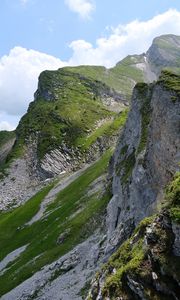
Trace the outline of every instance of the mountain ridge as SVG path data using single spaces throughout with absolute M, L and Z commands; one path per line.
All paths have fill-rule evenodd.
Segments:
M 180 93 L 180 77 L 178 73 L 178 63 L 175 68 L 168 60 L 168 55 L 164 56 L 164 52 L 158 51 L 156 66 L 156 72 L 152 71 L 157 77 L 163 65 L 165 68 L 156 82 L 138 82 L 135 86 L 129 110 L 127 106 L 130 92 L 137 79 L 141 80 L 144 70 L 151 70 L 147 55 L 129 56 L 117 65 L 113 76 L 120 75 L 114 86 L 110 84 L 114 79 L 110 76 L 108 85 L 101 76 L 108 75 L 107 69 L 100 67 L 89 67 L 65 68 L 55 71 L 46 71 L 41 74 L 38 89 L 35 94 L 35 100 L 30 105 L 27 113 L 21 120 L 16 132 L 17 137 L 13 148 L 8 150 L 6 161 L 1 164 L 3 173 L 0 182 L 0 238 L 1 242 L 0 255 L 0 295 L 2 300 L 20 299 L 25 300 L 30 299 L 79 300 L 120 299 L 127 300 L 138 299 L 147 300 L 178 299 L 180 276 L 178 269 L 180 268 L 179 215 L 179 179 L 180 137 L 179 133 Z M 159 48 L 163 48 L 164 39 L 168 39 L 165 49 L 178 58 L 180 53 L 174 54 L 174 44 L 177 38 L 169 35 L 156 39 L 153 44 L 161 40 Z M 132 87 L 125 90 L 124 95 L 115 88 L 121 78 L 124 85 L 131 73 Z M 5 138 L 0 147 L 0 151 L 9 139 L 4 132 Z M 150 49 L 150 56 L 157 51 Z

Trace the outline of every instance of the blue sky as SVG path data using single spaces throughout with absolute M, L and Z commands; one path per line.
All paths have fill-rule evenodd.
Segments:
M 14 47 L 18 45 L 23 47 L 32 49 L 47 53 L 58 57 L 67 60 L 72 53 L 68 46 L 71 41 L 79 39 L 84 39 L 94 44 L 97 38 L 101 36 L 106 36 L 108 33 L 107 27 L 112 26 L 116 27 L 119 24 L 125 24 L 137 19 L 141 21 L 145 21 L 158 14 L 163 13 L 170 8 L 175 8 L 180 11 L 180 1 L 178 0 L 121 0 L 97 0 L 92 1 L 95 7 L 89 15 L 89 18 L 83 17 L 69 9 L 68 5 L 62 0 L 0 0 L 0 28 L 6 28 L 1 33 L 0 38 L 1 42 L 0 52 L 0 56 L 6 54 Z
M 127 55 L 137 53 L 141 53 L 147 50 L 155 36 L 168 33 L 172 33 L 180 35 L 180 0 L 174 0 L 108 0 L 0 0 L 0 26 L 1 30 L 0 35 L 0 129 L 10 129 L 15 127 L 20 117 L 24 114 L 27 109 L 29 102 L 33 100 L 33 94 L 37 86 L 37 79 L 40 72 L 45 69 L 55 69 L 67 65 L 90 64 L 99 64 L 110 67 Z

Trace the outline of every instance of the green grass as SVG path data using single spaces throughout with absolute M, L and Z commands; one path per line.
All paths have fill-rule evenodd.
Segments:
M 52 184 L 44 188 L 25 203 L 24 205 L 17 208 L 9 212 L 1 212 L 0 215 L 0 235 L 1 245 L 3 246 L 3 250 L 1 247 L 0 254 L 0 260 L 7 254 L 15 249 L 24 245 L 24 241 L 23 238 L 18 240 L 19 239 L 15 239 L 13 243 L 11 239 L 17 234 L 18 236 L 19 232 L 19 229 L 23 227 L 25 223 L 26 223 L 38 212 L 40 205 L 40 204 L 44 198 L 46 196 L 53 186 L 53 184 Z
M 166 189 L 166 206 L 169 207 L 170 214 L 173 221 L 177 223 L 180 223 L 180 172 L 177 172 L 174 177 L 172 181 L 169 184 Z
M 180 99 L 180 75 L 172 73 L 172 72 L 168 70 L 163 70 L 165 71 L 162 71 L 161 75 L 158 80 L 157 83 L 161 84 L 168 90 L 175 92 L 177 96 L 177 101 L 179 101 Z M 172 102 L 177 102 L 173 100 Z
M 179 207 L 174 207 L 170 209 L 170 214 L 173 221 L 180 224 L 180 207 L 178 206 Z
M 128 56 L 119 63 L 114 67 L 109 69 L 104 68 L 106 67 L 96 66 L 86 66 L 72 67 L 68 67 L 64 68 L 71 72 L 78 73 L 93 79 L 102 81 L 103 82 L 108 86 L 121 93 L 126 99 L 126 100 L 130 100 L 132 92 L 134 85 L 134 81 L 139 82 L 144 81 L 144 78 L 143 73 L 140 69 L 136 68 L 135 63 L 141 62 L 141 56 L 135 56 L 137 55 L 133 56 Z
M 141 115 L 141 135 L 139 144 L 137 150 L 137 154 L 144 150 L 145 147 L 147 142 L 148 131 L 148 127 L 150 122 L 151 112 L 151 97 L 152 93 L 150 87 L 145 83 L 138 83 L 136 86 L 137 91 L 138 89 L 138 98 L 140 99 L 141 103 L 141 107 L 140 111 Z
M 112 151 L 110 150 L 104 154 L 100 160 L 90 167 L 77 179 L 58 194 L 55 200 L 46 210 L 50 213 L 47 217 L 36 222 L 30 226 L 23 226 L 37 211 L 41 201 L 45 195 L 40 194 L 37 200 L 37 196 L 23 206 L 9 213 L 3 214 L 0 217 L 1 246 L 0 253 L 1 259 L 13 250 L 26 244 L 29 244 L 25 251 L 13 262 L 9 264 L 10 269 L 5 272 L 0 278 L 0 295 L 2 295 L 25 280 L 45 265 L 52 262 L 73 248 L 73 247 L 93 233 L 96 228 L 101 225 L 101 217 L 111 196 L 108 192 L 104 194 L 98 193 L 88 197 L 87 192 L 89 185 L 97 178 L 107 171 L 108 164 Z M 61 245 L 57 243 L 58 237 L 68 229 L 69 232 L 65 240 Z M 43 192 L 46 193 L 50 186 Z
M 77 146 L 77 141 L 78 139 L 87 137 L 89 131 L 93 131 L 97 121 L 115 116 L 115 113 L 108 110 L 103 104 L 101 100 L 101 93 L 110 93 L 110 88 L 100 82 L 64 70 L 63 68 L 57 71 L 46 71 L 41 74 L 39 79 L 40 85 L 39 87 L 40 93 L 35 101 L 30 104 L 28 112 L 21 120 L 17 130 L 18 139 L 17 148 L 19 143 L 22 149 L 21 141 L 23 144 L 29 135 L 36 137 L 38 143 L 37 146 L 37 151 L 39 159 L 43 158 L 46 153 L 58 147 L 63 143 L 70 147 Z M 51 100 L 48 100 L 47 94 L 51 94 Z
M 92 134 L 91 134 L 85 138 L 79 138 L 77 141 L 77 145 L 83 145 L 80 147 L 84 150 L 88 150 L 90 146 L 94 144 L 97 140 L 97 139 L 101 137 L 107 139 L 108 137 L 108 139 L 113 136 L 117 136 L 117 135 L 119 131 L 125 123 L 127 118 L 128 110 L 129 109 L 127 109 L 115 116 L 115 118 L 108 120 L 101 126 L 92 132 Z
M 119 163 L 116 168 L 117 175 L 120 175 L 121 177 L 122 184 L 126 184 L 131 175 L 136 161 L 135 154 L 135 150 L 133 150 L 128 156 L 126 155 Z M 123 147 L 122 149 L 124 150 Z
M 172 206 L 178 206 L 176 205 L 180 206 L 180 172 L 177 172 L 174 177 L 172 181 L 169 184 L 166 189 L 166 198 L 168 202 Z

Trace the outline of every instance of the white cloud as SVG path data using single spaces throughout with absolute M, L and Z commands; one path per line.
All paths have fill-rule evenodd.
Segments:
M 33 94 L 37 87 L 37 79 L 40 72 L 46 69 L 52 70 L 57 69 L 65 65 L 61 60 L 49 55 L 32 50 L 28 50 L 24 48 L 20 47 L 14 47 L 7 56 L 3 56 L 0 60 L 0 112 L 5 112 L 12 115 L 22 115 L 27 109 L 29 102 L 33 100 Z
M 73 41 L 70 45 L 73 51 L 73 55 L 69 61 L 70 64 L 75 65 L 81 64 L 104 65 L 110 67 L 127 55 L 145 52 L 151 44 L 154 37 L 164 34 L 172 33 L 173 34 L 180 34 L 180 13 L 176 10 L 171 9 L 166 12 L 158 15 L 151 19 L 147 21 L 141 21 L 135 20 L 127 24 L 123 25 L 121 24 L 115 28 L 111 28 L 111 31 L 108 37 L 103 37 L 96 40 L 96 47 L 84 40 L 79 40 Z
M 81 17 L 85 19 L 86 19 L 90 18 L 91 14 L 94 10 L 95 8 L 95 4 L 91 1 L 93 0 L 65 0 L 65 4 L 69 7 L 70 10 L 76 13 Z
M 3 130 L 5 130 L 10 131 L 15 129 L 14 126 L 12 126 L 9 122 L 5 121 L 1 121 L 0 124 L 0 131 Z
M 20 116 L 26 112 L 29 102 L 33 100 L 33 94 L 37 87 L 37 79 L 40 72 L 46 69 L 50 69 L 52 70 L 67 65 L 77 65 L 81 64 L 98 65 L 103 65 L 109 68 L 119 61 L 128 54 L 139 54 L 146 51 L 152 43 L 152 39 L 157 36 L 170 33 L 180 35 L 180 12 L 172 9 L 162 14 L 160 14 L 145 22 L 143 22 L 136 20 L 124 25 L 121 24 L 115 28 L 111 28 L 111 30 L 107 37 L 97 39 L 95 48 L 91 43 L 84 40 L 79 40 L 73 41 L 70 46 L 74 52 L 68 62 L 63 62 L 59 59 L 49 55 L 32 50 L 28 50 L 21 47 L 16 47 L 12 49 L 8 55 L 0 58 L 0 125 L 4 120 L 14 125 L 16 120 L 10 121 L 16 116 Z M 9 118 L 2 118 L 2 112 L 6 113 Z M 2 126 L 8 126 L 7 124 Z

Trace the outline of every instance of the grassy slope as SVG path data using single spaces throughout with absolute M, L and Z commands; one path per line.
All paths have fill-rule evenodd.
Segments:
M 40 80 L 42 95 L 39 95 L 37 100 L 31 103 L 27 113 L 21 120 L 17 129 L 17 133 L 19 137 L 18 144 L 21 148 L 25 138 L 31 134 L 38 134 L 38 154 L 39 158 L 42 158 L 46 152 L 58 147 L 63 141 L 69 146 L 80 146 L 77 141 L 81 138 L 86 138 L 90 132 L 94 131 L 96 127 L 96 123 L 100 120 L 111 118 L 117 115 L 113 112 L 109 111 L 107 107 L 101 102 L 100 95 L 101 92 L 108 92 L 110 88 L 101 83 L 84 77 L 62 70 L 52 72 L 48 71 L 41 73 Z M 53 94 L 54 100 L 50 101 L 44 100 L 43 95 L 47 91 Z
M 106 69 L 105 67 L 97 66 L 88 66 L 70 67 L 66 67 L 65 69 L 75 73 L 78 73 L 93 79 L 102 81 L 103 82 L 112 88 L 119 92 L 127 98 L 127 100 L 131 100 L 130 99 L 132 91 L 136 81 L 137 82 L 143 81 L 143 72 L 135 66 L 136 63 L 141 62 L 141 56 L 135 56 L 137 55 L 133 56 L 129 56 L 124 59 L 114 67 L 110 69 Z
M 100 215 L 104 210 L 111 195 L 107 192 L 88 196 L 87 191 L 90 184 L 97 178 L 107 171 L 108 162 L 112 151 L 108 150 L 99 161 L 90 167 L 77 179 L 57 195 L 56 199 L 47 209 L 49 215 L 44 219 L 38 221 L 30 226 L 23 226 L 37 211 L 41 202 L 52 186 L 47 187 L 22 206 L 8 213 L 0 214 L 0 231 L 1 235 L 0 260 L 10 252 L 26 244 L 29 244 L 26 250 L 14 262 L 9 264 L 10 269 L 0 277 L 0 295 L 4 294 L 33 274 L 46 264 L 50 263 L 73 248 L 77 244 L 94 232 L 100 221 Z M 57 240 L 61 233 L 65 232 L 69 228 L 69 232 L 63 244 L 58 245 Z M 79 209 L 81 209 L 78 213 L 73 216 Z

